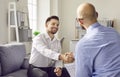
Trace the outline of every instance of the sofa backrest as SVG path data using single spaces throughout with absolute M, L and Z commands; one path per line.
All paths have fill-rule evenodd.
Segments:
M 1 66 L 1 62 L 0 65 L 0 77 L 2 75 Z
M 24 58 L 26 54 L 25 45 L 22 43 L 11 43 L 13 44 L 0 45 L 0 56 L 1 70 L 2 75 L 5 75 L 20 69 L 21 66 L 24 60 Z

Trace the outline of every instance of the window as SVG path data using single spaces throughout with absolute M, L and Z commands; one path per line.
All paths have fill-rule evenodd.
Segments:
M 30 28 L 31 28 L 33 32 L 37 29 L 37 0 L 28 0 L 28 8 L 29 16 L 29 20 Z

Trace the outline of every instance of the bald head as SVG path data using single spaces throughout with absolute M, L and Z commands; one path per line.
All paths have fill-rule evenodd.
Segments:
M 91 19 L 96 19 L 97 17 L 95 8 L 92 4 L 88 3 L 84 3 L 80 5 L 77 10 L 77 17 L 79 18 L 88 19 L 93 20 Z

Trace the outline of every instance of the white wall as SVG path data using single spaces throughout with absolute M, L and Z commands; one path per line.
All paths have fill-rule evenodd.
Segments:
M 7 24 L 7 10 L 8 6 L 5 5 L 7 5 L 9 1 L 7 0 L 0 0 L 0 44 L 5 43 L 6 43 L 8 39 L 7 40 L 8 35 Z
M 75 4 L 76 0 L 62 0 L 61 3 L 62 4 L 61 7 L 62 8 L 61 11 L 61 26 L 60 24 L 61 28 L 60 30 L 61 32 L 59 35 L 60 37 L 64 37 L 65 38 L 63 42 L 63 52 L 65 52 L 69 51 L 69 43 L 71 39 L 74 39 L 75 31 L 74 33 L 75 26 L 74 28 L 75 24 L 76 12 L 75 13 L 76 9 L 76 2 Z
M 45 32 L 45 21 L 48 16 L 50 16 L 50 0 L 38 0 L 38 11 L 37 9 L 38 13 L 38 28 L 40 31 L 41 32 Z
M 70 47 L 69 49 L 70 40 L 74 39 L 75 37 L 75 22 L 76 14 L 76 10 L 79 4 L 83 3 L 84 2 L 89 2 L 94 4 L 96 8 L 97 12 L 98 10 L 99 15 L 99 19 L 105 19 L 103 18 L 112 19 L 114 20 L 114 27 L 120 34 L 120 13 L 119 6 L 120 0 L 61 0 L 61 5 L 62 3 L 61 8 L 62 8 L 61 11 L 62 11 L 61 14 L 62 25 L 61 26 L 61 33 L 59 35 L 60 37 L 64 36 L 65 38 L 63 46 L 63 50 L 64 52 L 69 51 Z

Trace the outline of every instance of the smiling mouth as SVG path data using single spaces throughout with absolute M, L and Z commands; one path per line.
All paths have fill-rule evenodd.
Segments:
M 57 31 L 57 28 L 53 28 L 51 29 Z

